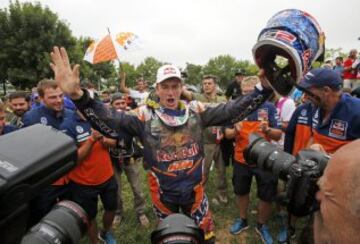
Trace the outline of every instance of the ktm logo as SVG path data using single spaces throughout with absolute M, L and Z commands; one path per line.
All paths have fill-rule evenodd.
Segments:
M 193 161 L 191 160 L 186 160 L 182 161 L 178 161 L 173 163 L 168 167 L 168 171 L 171 172 L 183 170 L 190 168 L 192 168 L 193 164 Z

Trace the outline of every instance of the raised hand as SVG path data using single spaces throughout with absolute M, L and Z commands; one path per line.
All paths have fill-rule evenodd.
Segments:
M 126 73 L 124 71 L 120 71 L 119 77 L 120 75 L 120 80 L 124 82 L 125 84 L 126 78 Z
M 70 64 L 68 56 L 66 50 L 62 47 L 59 49 L 56 45 L 51 53 L 51 58 L 52 62 L 50 65 L 54 73 L 55 79 L 58 85 L 63 91 L 66 94 L 72 99 L 78 99 L 84 94 L 80 87 L 80 74 L 79 70 L 80 66 L 76 65 L 72 68 Z

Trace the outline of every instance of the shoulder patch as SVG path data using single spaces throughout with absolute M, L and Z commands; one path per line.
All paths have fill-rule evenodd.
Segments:
M 46 117 L 41 117 L 40 120 L 41 124 L 46 125 L 48 124 L 48 121 Z
M 77 124 L 76 129 L 77 133 L 81 134 L 82 133 L 84 132 L 84 128 L 82 126 L 78 125 Z
M 307 110 L 306 109 L 302 109 L 301 112 L 301 116 L 306 116 L 307 114 Z

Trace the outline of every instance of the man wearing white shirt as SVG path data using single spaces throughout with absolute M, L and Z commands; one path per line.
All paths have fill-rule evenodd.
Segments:
M 121 72 L 120 77 L 120 91 L 127 94 L 133 98 L 136 102 L 139 106 L 140 105 L 144 104 L 147 97 L 148 97 L 149 93 L 147 90 L 146 81 L 142 79 L 138 79 L 136 82 L 136 88 L 135 90 L 127 87 L 125 83 L 126 78 L 126 74 L 123 72 Z
M 279 118 L 279 122 L 281 123 L 280 128 L 284 131 L 286 130 L 288 123 L 290 120 L 292 115 L 296 108 L 296 105 L 293 99 L 289 97 L 279 97 L 276 103 L 275 103 L 277 110 L 277 111 Z M 282 148 L 284 143 L 284 134 L 283 132 L 282 138 L 278 141 L 276 143 L 278 146 Z

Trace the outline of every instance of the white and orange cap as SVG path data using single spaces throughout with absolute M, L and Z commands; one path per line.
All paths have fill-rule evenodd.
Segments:
M 179 69 L 175 66 L 170 64 L 167 64 L 162 66 L 158 69 L 157 73 L 155 85 L 160 83 L 170 78 L 176 78 L 182 81 L 181 73 Z

